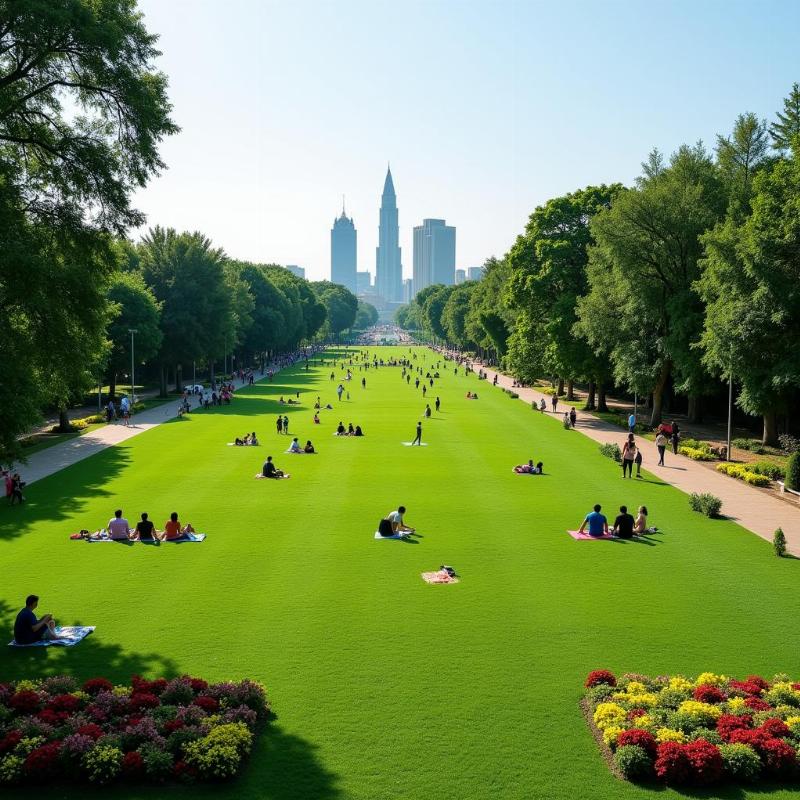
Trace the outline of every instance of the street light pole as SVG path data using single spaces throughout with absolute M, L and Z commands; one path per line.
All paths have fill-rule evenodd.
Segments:
M 134 351 L 134 337 L 138 330 L 136 329 L 128 329 L 131 336 L 131 387 L 130 410 L 130 423 L 132 427 L 134 423 L 135 389 L 135 371 L 134 364 L 135 366 Z
M 729 372 L 729 386 L 728 409 L 727 440 L 727 461 L 731 462 L 731 446 L 732 424 L 733 398 L 732 369 Z

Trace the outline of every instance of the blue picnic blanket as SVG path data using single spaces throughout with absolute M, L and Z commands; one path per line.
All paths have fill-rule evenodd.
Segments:
M 14 647 L 44 647 L 52 645 L 55 646 L 72 646 L 76 645 L 95 630 L 95 626 L 57 626 L 55 630 L 58 635 L 66 638 L 56 639 L 43 639 L 30 644 L 18 644 L 14 639 L 7 646 Z

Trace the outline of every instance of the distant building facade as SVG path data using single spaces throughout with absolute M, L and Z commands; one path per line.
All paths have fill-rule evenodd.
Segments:
M 331 282 L 342 285 L 355 294 L 357 290 L 357 233 L 353 219 L 347 217 L 343 206 L 341 216 L 335 219 L 331 233 Z
M 403 303 L 407 304 L 411 302 L 414 296 L 413 291 L 413 280 L 409 278 L 403 280 Z
M 299 278 L 305 279 L 305 269 L 296 265 L 286 265 L 285 268 L 294 275 Z
M 484 267 L 472 267 L 467 270 L 468 278 L 469 280 L 474 281 L 480 280 L 482 278 L 484 271 Z
M 455 227 L 446 225 L 445 219 L 424 219 L 422 226 L 415 226 L 413 230 L 413 290 L 414 294 L 433 284 L 453 285 L 455 281 L 455 253 L 456 231 Z
M 356 274 L 356 286 L 357 294 L 366 294 L 371 292 L 372 286 L 371 273 L 368 271 L 358 271 Z
M 466 270 L 462 269 L 456 269 L 455 274 L 455 281 L 456 285 L 464 283 L 467 279 L 466 274 Z
M 396 196 L 390 169 L 387 170 L 381 201 L 379 217 L 379 243 L 376 249 L 376 269 L 375 292 L 389 303 L 397 303 L 402 301 L 402 272 L 401 249 L 399 245 L 399 229 Z

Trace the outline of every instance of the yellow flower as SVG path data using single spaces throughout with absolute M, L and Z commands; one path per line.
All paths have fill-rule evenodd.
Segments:
M 15 688 L 17 692 L 26 691 L 37 691 L 39 687 L 38 682 L 30 680 L 21 680 L 17 683 Z
M 647 729 L 651 728 L 654 724 L 654 720 L 649 714 L 644 714 L 637 717 L 633 720 L 632 725 L 635 728 L 643 729 Z
M 694 684 L 682 676 L 675 676 L 669 679 L 669 688 L 672 689 L 682 691 L 690 690 L 694 688 Z
M 736 713 L 745 709 L 746 707 L 745 699 L 740 697 L 732 697 L 727 702 L 727 706 L 728 710 L 732 713 Z
M 84 701 L 88 701 L 92 698 L 87 693 L 79 690 L 70 693 L 75 697 L 80 700 Z
M 112 691 L 114 695 L 118 697 L 129 696 L 132 691 L 131 687 L 119 685 L 114 686 Z
M 678 711 L 702 721 L 717 720 L 722 714 L 721 709 L 717 706 L 710 704 L 692 700 L 686 700 L 680 704 Z
M 615 745 L 618 737 L 624 729 L 618 726 L 613 725 L 606 728 L 603 732 L 603 740 L 607 746 L 611 746 Z
M 785 721 L 787 725 L 793 733 L 800 731 L 800 716 L 789 716 Z
M 646 693 L 648 691 L 646 686 L 642 683 L 637 681 L 632 681 L 627 685 L 626 690 L 629 695 L 638 695 Z
M 624 692 L 616 692 L 611 695 L 611 700 L 618 703 L 626 703 L 630 702 L 632 698 L 628 694 Z
M 686 740 L 685 734 L 678 730 L 662 727 L 657 730 L 655 737 L 658 743 L 672 741 L 682 743 Z
M 695 684 L 696 686 L 705 685 L 709 685 L 720 686 L 729 682 L 729 677 L 722 675 L 718 675 L 711 672 L 703 672 L 697 678 Z
M 635 699 L 637 707 L 650 708 L 658 704 L 658 695 L 648 692 L 637 696 Z
M 616 703 L 607 702 L 598 704 L 594 712 L 593 717 L 594 721 L 598 728 L 602 730 L 614 725 L 618 725 L 624 721 L 626 717 L 626 710 Z

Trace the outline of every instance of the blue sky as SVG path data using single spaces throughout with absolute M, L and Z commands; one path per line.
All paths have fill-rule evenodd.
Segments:
M 534 208 L 549 198 L 595 182 L 632 182 L 649 150 L 656 147 L 668 153 L 684 142 L 714 144 L 716 133 L 728 133 L 737 114 L 750 110 L 770 120 L 800 73 L 800 2 L 753 2 L 710 0 L 667 2 L 569 2 L 345 0 L 139 0 L 149 29 L 161 35 L 161 67 L 169 76 L 175 118 L 183 131 L 162 146 L 168 170 L 137 194 L 136 203 L 148 216 L 148 223 L 202 231 L 235 258 L 302 265 L 313 280 L 329 277 L 329 231 L 344 194 L 358 230 L 358 267 L 374 273 L 379 201 L 387 162 L 391 163 L 398 200 L 404 273 L 411 276 L 411 228 L 425 217 L 440 217 L 457 227 L 457 267 L 469 267 L 508 250 Z

